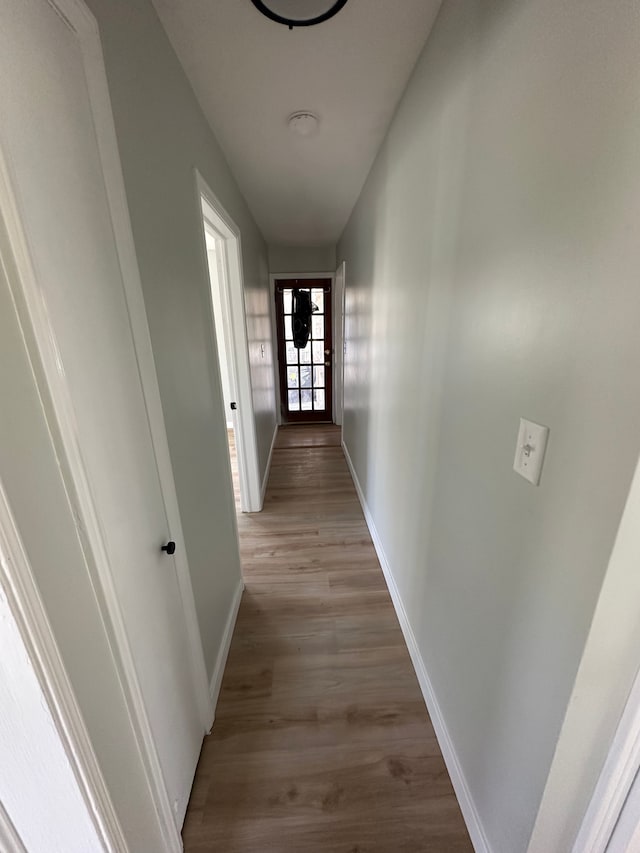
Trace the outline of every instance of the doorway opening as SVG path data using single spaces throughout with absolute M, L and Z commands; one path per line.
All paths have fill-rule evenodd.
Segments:
M 212 321 L 212 336 L 216 343 L 221 387 L 223 396 L 228 449 L 237 512 L 259 512 L 262 508 L 262 503 L 247 338 L 242 273 L 240 232 L 200 175 L 196 171 L 196 180 L 202 215 L 205 251 L 210 284 L 210 302 Z
M 282 422 L 286 424 L 301 423 L 331 423 L 333 419 L 333 393 L 332 388 L 333 370 L 332 327 L 332 283 L 330 278 L 320 279 L 275 279 L 276 325 Z M 311 308 L 308 323 L 300 319 L 298 306 L 305 304 Z M 303 325 L 308 325 L 308 334 L 303 334 L 300 340 L 299 327 Z
M 234 415 L 237 410 L 237 403 L 235 399 L 235 383 L 228 355 L 230 348 L 230 322 L 228 301 L 225 297 L 224 279 L 225 273 L 225 244 L 216 234 L 213 228 L 205 221 L 205 237 L 213 311 L 213 315 L 226 422 L 227 436 L 232 476 L 236 512 L 240 512 L 242 503 Z

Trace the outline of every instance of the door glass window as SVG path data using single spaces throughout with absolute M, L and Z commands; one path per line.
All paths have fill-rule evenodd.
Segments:
M 304 349 L 298 350 L 300 363 L 302 365 L 310 365 L 312 358 L 311 346 L 308 344 Z
M 311 388 L 314 368 L 310 366 L 300 366 L 300 384 L 302 388 Z
M 311 411 L 313 408 L 313 393 L 311 389 L 307 390 L 303 390 L 301 393 L 301 407 L 303 411 Z
M 287 372 L 288 386 L 291 390 L 299 387 L 299 368 L 295 366 L 288 365 Z
M 276 290 L 276 304 L 278 312 L 278 330 L 283 339 L 278 341 L 281 363 L 281 380 L 287 413 L 299 413 L 298 420 L 305 420 L 312 412 L 314 420 L 331 420 L 329 387 L 331 362 L 330 339 L 330 318 L 326 309 L 329 304 L 329 290 L 322 287 L 312 286 L 308 288 L 299 285 L 288 287 L 280 283 Z M 311 320 L 311 332 L 306 347 L 298 349 L 294 344 L 292 314 L 294 304 L 293 289 L 310 291 L 313 312 Z M 308 413 L 304 418 L 301 413 Z
M 289 390 L 288 395 L 288 410 L 295 412 L 300 410 L 300 406 L 299 393 L 297 390 L 293 391 Z

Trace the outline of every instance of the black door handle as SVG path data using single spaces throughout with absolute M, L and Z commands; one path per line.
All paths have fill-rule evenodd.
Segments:
M 169 555 L 174 555 L 176 548 L 176 542 L 169 540 L 165 545 L 161 546 L 161 550 Z
M 235 402 L 231 402 L 230 405 L 230 409 L 234 411 L 237 410 L 237 403 Z

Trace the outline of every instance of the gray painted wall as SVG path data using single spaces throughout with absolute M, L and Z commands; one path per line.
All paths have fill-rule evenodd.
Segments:
M 196 197 L 194 171 L 196 167 L 241 230 L 250 361 L 261 473 L 265 470 L 276 421 L 273 378 L 267 250 L 149 0 L 87 0 L 99 24 L 135 242 L 140 269 L 172 461 L 207 666 L 211 675 L 240 570 L 234 518 L 234 504 L 227 457 L 225 419 L 214 343 L 200 210 Z
M 640 86 L 638 5 L 628 0 L 538 0 L 446 0 L 337 250 L 347 264 L 344 436 L 490 846 L 495 853 L 519 853 L 526 850 L 632 476 L 640 445 L 640 393 L 632 367 L 640 362 L 640 310 L 638 221 L 640 122 L 636 99 Z M 551 426 L 551 434 L 540 488 L 533 487 L 511 471 L 520 416 Z
M 315 246 L 311 247 L 295 246 L 276 246 L 270 245 L 268 250 L 269 262 L 269 271 L 273 273 L 322 272 L 333 272 L 336 268 L 336 246 Z

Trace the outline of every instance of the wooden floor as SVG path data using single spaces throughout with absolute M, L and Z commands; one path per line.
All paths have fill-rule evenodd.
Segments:
M 428 715 L 340 446 L 336 427 L 282 427 L 276 445 L 264 510 L 261 514 L 239 516 L 243 569 L 246 585 L 225 673 L 213 733 L 205 739 L 183 833 L 185 853 L 418 853 L 461 853 L 472 848 Z

